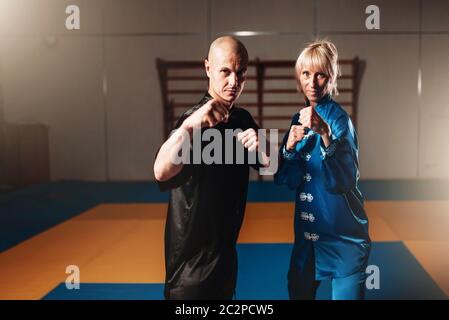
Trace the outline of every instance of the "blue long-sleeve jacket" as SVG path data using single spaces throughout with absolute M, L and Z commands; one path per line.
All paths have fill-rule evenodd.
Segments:
M 292 152 L 287 151 L 285 147 L 289 132 L 285 136 L 280 149 L 281 164 L 278 172 L 275 176 L 275 182 L 279 184 L 286 184 L 292 189 L 296 189 L 295 210 L 295 241 L 291 263 L 294 268 L 303 269 L 304 265 L 312 250 L 315 256 L 315 278 L 319 280 L 329 277 L 344 277 L 361 270 L 366 266 L 370 250 L 370 240 L 368 232 L 368 221 L 363 204 L 363 197 L 357 186 L 359 177 L 358 160 L 358 145 L 356 133 L 348 114 L 334 101 L 327 95 L 316 105 L 315 110 L 330 126 L 332 135 L 330 144 L 326 149 L 320 136 L 311 130 L 296 146 Z M 292 117 L 292 125 L 298 124 L 299 112 Z

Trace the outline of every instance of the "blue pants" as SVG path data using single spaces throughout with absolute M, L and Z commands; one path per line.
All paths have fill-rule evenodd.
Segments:
M 311 300 L 315 299 L 317 290 L 321 281 L 315 280 L 315 261 L 313 253 L 306 262 L 304 270 L 299 271 L 291 265 L 288 275 L 288 286 L 290 299 L 295 300 Z M 365 285 L 366 275 L 364 267 L 362 270 L 358 272 L 343 278 L 332 278 L 332 300 L 363 300 L 365 297 Z

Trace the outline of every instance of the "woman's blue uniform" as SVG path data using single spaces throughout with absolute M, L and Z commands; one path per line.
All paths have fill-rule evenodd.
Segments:
M 363 197 L 357 186 L 359 177 L 358 162 L 358 145 L 356 133 L 348 115 L 339 104 L 332 100 L 329 96 L 324 96 L 314 109 L 331 127 L 331 143 L 326 149 L 320 136 L 311 130 L 307 134 L 296 146 L 292 152 L 287 151 L 285 147 L 289 132 L 285 136 L 280 150 L 281 165 L 274 181 L 279 184 L 286 184 L 292 189 L 296 189 L 294 226 L 295 234 L 295 241 L 291 258 L 289 274 L 289 290 L 291 298 L 313 298 L 320 280 L 331 278 L 333 282 L 333 298 L 363 299 L 365 271 L 370 250 L 370 240 L 368 232 L 368 220 L 363 205 Z M 292 125 L 298 124 L 299 112 L 292 117 Z

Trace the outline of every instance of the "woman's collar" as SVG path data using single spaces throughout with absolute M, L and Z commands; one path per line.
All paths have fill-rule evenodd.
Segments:
M 318 107 L 322 105 L 324 105 L 329 102 L 330 102 L 332 98 L 331 98 L 330 94 L 326 94 L 318 101 L 316 107 Z M 305 103 L 306 107 L 309 106 L 310 106 L 310 102 L 306 97 L 305 99 Z

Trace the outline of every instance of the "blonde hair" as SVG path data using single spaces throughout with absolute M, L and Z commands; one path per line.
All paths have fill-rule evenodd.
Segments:
M 325 89 L 327 94 L 334 96 L 338 95 L 337 84 L 337 78 L 340 74 L 340 69 L 338 63 L 338 54 L 337 49 L 333 43 L 325 39 L 321 40 L 317 40 L 307 46 L 300 54 L 296 62 L 295 67 L 297 81 L 299 82 L 299 76 L 304 68 L 310 68 L 319 70 L 325 73 L 329 80 Z

